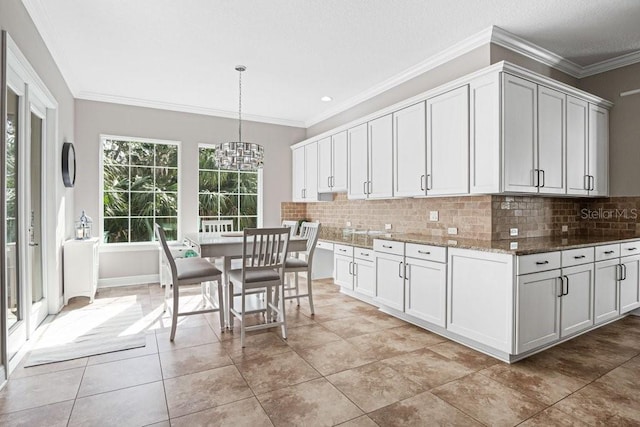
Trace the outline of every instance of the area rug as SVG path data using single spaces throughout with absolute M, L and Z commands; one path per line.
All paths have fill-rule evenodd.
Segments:
M 141 326 L 143 314 L 140 304 L 136 302 L 134 297 L 114 298 L 97 299 L 94 303 L 81 308 L 61 312 L 49 325 L 30 353 L 25 367 L 40 365 L 140 347 L 144 347 L 146 342 L 144 330 Z

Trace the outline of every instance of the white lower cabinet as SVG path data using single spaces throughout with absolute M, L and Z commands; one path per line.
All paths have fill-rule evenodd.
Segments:
M 376 274 L 374 254 L 372 250 L 355 248 L 354 251 L 354 259 L 352 269 L 352 273 L 354 276 L 354 291 L 359 294 L 370 297 L 376 297 Z
M 620 289 L 620 314 L 626 313 L 640 307 L 640 255 L 621 257 L 622 277 L 619 283 Z
M 353 277 L 352 273 L 353 257 L 353 247 L 337 244 L 334 247 L 334 282 L 344 288 L 349 290 L 353 290 Z
M 562 291 L 562 282 L 560 278 L 560 270 L 552 270 L 544 272 L 534 273 L 518 276 L 517 285 L 518 300 L 517 319 L 517 353 L 525 352 L 553 342 L 560 338 L 560 299 Z
M 562 269 L 563 286 L 561 300 L 561 326 L 560 337 L 562 338 L 580 332 L 589 328 L 594 325 L 593 305 L 594 297 L 594 266 L 592 262 L 588 264 L 565 268 Z
M 98 282 L 99 260 L 99 238 L 95 237 L 90 239 L 80 240 L 68 240 L 64 242 L 63 249 L 63 253 L 64 263 L 63 267 L 64 281 L 64 304 L 67 305 L 70 299 L 77 296 L 82 296 L 87 297 L 93 302 L 97 287 Z
M 444 328 L 446 324 L 446 264 L 407 257 L 405 260 L 405 313 L 437 325 Z
M 404 256 L 386 253 L 381 253 L 376 251 L 376 272 L 377 292 L 376 299 L 380 304 L 394 309 L 400 311 L 404 311 Z
M 594 297 L 595 301 L 594 308 L 594 312 L 595 324 L 599 324 L 615 318 L 619 315 L 618 280 L 620 276 L 620 269 L 619 258 L 609 260 L 601 261 L 595 263 L 595 286 Z

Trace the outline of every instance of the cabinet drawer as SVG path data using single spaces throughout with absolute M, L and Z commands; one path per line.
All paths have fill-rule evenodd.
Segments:
M 316 248 L 319 249 L 323 249 L 333 251 L 334 249 L 334 244 L 329 242 L 322 241 L 318 241 L 316 245 Z
M 373 261 L 375 257 L 374 251 L 370 249 L 356 248 L 354 248 L 354 257 L 358 259 L 368 260 Z
M 640 254 L 640 241 L 635 241 L 631 242 L 621 243 L 620 246 L 621 250 L 620 251 L 620 255 L 623 256 L 633 255 Z
M 353 256 L 353 247 L 351 246 L 339 244 L 335 244 L 334 247 L 334 253 L 338 255 L 342 255 L 349 256 L 349 257 Z
M 566 267 L 588 263 L 593 262 L 594 260 L 594 247 L 589 247 L 587 248 L 581 248 L 569 250 L 562 251 L 562 267 Z
M 374 250 L 378 252 L 390 253 L 391 254 L 404 255 L 404 249 L 405 245 L 404 242 L 390 241 L 386 240 L 374 239 Z
M 433 246 L 407 243 L 405 255 L 408 257 L 432 261 L 446 263 L 446 248 L 444 247 Z
M 518 275 L 526 274 L 535 272 L 551 270 L 560 268 L 561 264 L 561 253 L 557 251 L 555 252 L 551 252 L 529 255 L 519 256 L 517 261 L 518 265 Z
M 611 244 L 609 245 L 595 246 L 595 260 L 598 261 L 611 259 L 616 258 L 620 256 L 620 244 Z

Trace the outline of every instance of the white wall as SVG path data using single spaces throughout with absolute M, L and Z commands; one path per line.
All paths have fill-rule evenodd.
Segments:
M 76 150 L 78 162 L 77 180 L 74 210 L 78 215 L 83 208 L 97 223 L 100 219 L 99 210 L 100 187 L 99 183 L 100 135 L 104 134 L 180 141 L 180 181 L 181 191 L 179 205 L 181 220 L 179 227 L 181 234 L 197 231 L 198 203 L 198 143 L 216 143 L 237 140 L 238 120 L 186 113 L 82 100 L 75 100 Z M 263 208 L 264 227 L 278 225 L 280 221 L 280 203 L 291 199 L 291 158 L 290 145 L 305 138 L 305 129 L 263 123 L 243 121 L 243 139 L 262 144 L 265 150 L 265 164 L 263 172 L 264 203 Z M 112 279 L 116 277 L 157 274 L 158 252 L 147 250 L 139 252 L 102 252 L 100 262 L 100 279 Z

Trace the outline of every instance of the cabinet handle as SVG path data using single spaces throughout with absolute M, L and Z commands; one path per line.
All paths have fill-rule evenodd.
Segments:
M 367 181 L 363 182 L 363 192 L 366 196 L 367 192 Z
M 594 176 L 590 175 L 589 174 L 590 179 L 590 183 L 591 183 L 589 190 L 593 191 L 595 188 L 595 180 Z
M 368 258 L 369 254 L 367 253 L 362 253 L 361 251 L 360 255 L 365 256 L 367 256 Z
M 558 277 L 561 283 L 561 285 L 560 294 L 556 296 L 558 297 L 562 297 L 564 294 L 564 277 L 566 276 L 560 276 Z
M 389 245 L 384 245 L 383 243 L 382 247 L 385 248 L 390 249 L 394 247 Z
M 332 188 L 335 187 L 335 176 L 332 175 L 331 178 L 331 186 Z
M 616 267 L 616 281 L 621 281 L 622 279 L 622 268 L 620 264 L 617 264 Z
M 638 249 L 635 247 L 631 247 L 633 248 L 627 248 L 628 251 L 634 251 Z
M 408 270 L 410 270 L 410 264 L 406 263 L 405 262 L 404 271 L 404 279 L 407 280 L 409 279 Z
M 353 275 L 352 270 L 352 266 L 353 262 L 349 262 L 349 274 L 352 275 Z
M 534 187 L 539 187 L 540 180 L 540 176 L 539 169 L 533 169 L 535 177 L 534 182 Z
M 430 190 L 432 190 L 432 176 L 431 174 L 427 174 L 427 191 Z
M 545 171 L 541 169 L 538 171 L 542 173 L 542 184 L 539 185 L 540 189 L 541 188 L 545 186 Z
M 358 275 L 358 264 L 354 262 L 353 265 L 353 271 L 354 271 L 353 275 L 356 276 Z
M 604 254 L 607 255 L 613 254 L 615 251 L 611 250 L 609 251 L 605 251 Z
M 536 265 L 542 265 L 549 264 L 549 261 L 545 260 L 546 261 L 538 261 L 537 260 Z
M 585 190 L 589 191 L 591 186 L 591 180 L 590 175 L 584 175 L 583 186 Z
M 372 181 L 368 181 L 368 187 L 367 185 L 368 190 L 368 194 L 371 194 L 372 192 Z
M 562 294 L 565 295 L 565 296 L 569 294 L 569 277 L 565 275 L 564 278 L 565 276 L 566 282 L 566 292 Z
M 346 249 L 338 248 L 339 251 L 343 252 L 347 252 L 347 250 Z
M 331 176 L 328 176 L 327 179 L 327 187 L 330 188 L 331 188 Z
M 578 256 L 574 256 L 574 259 L 581 259 L 585 258 L 585 255 L 580 255 Z
M 627 269 L 626 264 L 621 264 L 621 266 L 623 270 L 623 276 L 621 280 L 626 280 L 627 276 Z
M 424 184 L 424 180 L 425 176 L 424 174 L 420 176 L 420 187 L 421 191 L 425 191 Z
M 400 261 L 398 271 L 398 275 L 400 278 L 404 278 L 402 274 L 402 268 L 404 263 Z
M 430 251 L 426 251 L 418 250 L 417 252 L 421 254 L 430 255 L 431 253 Z

